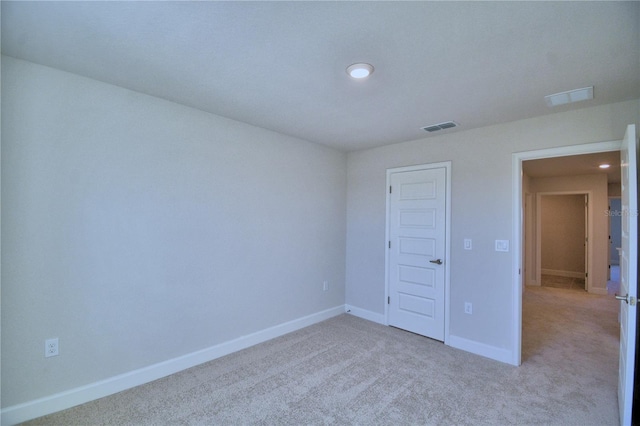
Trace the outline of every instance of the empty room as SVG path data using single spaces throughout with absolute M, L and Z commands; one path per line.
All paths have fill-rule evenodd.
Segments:
M 637 126 L 640 122 L 640 2 L 167 2 L 1 1 L 1 424 L 564 424 L 631 424 L 634 407 L 637 253 Z M 537 201 L 563 194 L 590 201 L 565 217 L 586 244 L 546 243 L 559 250 L 542 252 L 536 239 L 562 235 L 569 225 L 537 230 Z M 615 292 L 608 292 L 610 197 L 620 198 L 619 280 Z M 580 289 L 541 286 L 541 275 L 551 272 L 580 281 Z M 576 259 L 569 267 L 552 263 L 560 258 Z M 599 167 L 613 155 L 612 173 Z M 534 170 L 536 162 L 554 165 Z

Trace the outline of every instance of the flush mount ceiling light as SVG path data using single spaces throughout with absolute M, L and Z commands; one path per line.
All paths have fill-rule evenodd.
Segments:
M 593 99 L 593 86 L 587 87 L 545 96 L 545 100 L 548 106 L 552 107 L 570 103 Z
M 603 164 L 599 165 L 599 168 L 602 169 L 606 169 L 610 167 L 610 165 L 608 164 Z
M 356 63 L 347 67 L 346 71 L 352 78 L 357 79 L 362 79 L 368 77 L 374 71 L 374 67 L 370 64 L 366 63 Z

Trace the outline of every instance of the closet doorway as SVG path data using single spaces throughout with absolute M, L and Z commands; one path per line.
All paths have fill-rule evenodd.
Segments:
M 589 275 L 588 270 L 589 262 L 589 193 L 537 193 L 537 241 L 536 245 L 538 249 L 536 271 L 541 286 L 577 290 L 589 290 Z

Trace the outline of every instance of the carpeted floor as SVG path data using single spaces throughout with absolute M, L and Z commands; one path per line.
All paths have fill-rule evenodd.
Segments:
M 585 291 L 585 278 L 579 278 L 565 277 L 553 275 L 541 274 L 541 284 L 543 287 L 562 288 L 567 289 L 580 290 Z
M 400 330 L 370 322 L 345 314 L 307 328 L 139 387 L 29 422 L 30 425 L 211 425 L 244 424 L 282 425 L 321 424 L 399 425 L 410 424 L 441 425 L 618 425 L 616 393 L 618 337 L 617 306 L 613 298 L 568 290 L 536 287 L 527 289 L 524 296 L 523 325 L 523 364 L 518 368 L 448 347 L 441 343 Z

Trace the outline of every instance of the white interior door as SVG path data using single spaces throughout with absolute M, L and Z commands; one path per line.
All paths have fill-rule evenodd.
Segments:
M 390 173 L 390 184 L 388 222 L 389 244 L 388 271 L 389 275 L 388 324 L 444 342 L 445 332 L 445 263 L 446 187 L 446 168 L 434 168 L 423 170 L 418 170 Z
M 638 228 L 638 206 L 637 167 L 638 143 L 634 124 L 627 127 L 621 151 L 622 183 L 622 246 L 620 260 L 620 296 L 615 296 L 621 300 L 619 380 L 618 389 L 618 399 L 621 425 L 630 425 L 632 411 L 636 338 L 637 292 Z

